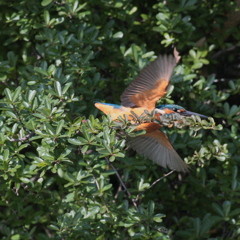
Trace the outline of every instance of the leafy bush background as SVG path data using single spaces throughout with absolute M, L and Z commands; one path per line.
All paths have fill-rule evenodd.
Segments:
M 169 1 L 144 1 L 128 0 L 108 1 L 102 0 L 80 1 L 23 0 L 18 2 L 1 0 L 0 86 L 1 90 L 0 144 L 0 234 L 2 239 L 238 239 L 240 235 L 240 189 L 238 167 L 240 160 L 239 121 L 239 101 L 240 84 L 238 67 L 239 61 L 239 21 L 234 14 L 240 1 L 199 1 L 195 0 Z M 119 98 L 124 89 L 137 75 L 141 68 L 158 55 L 173 52 L 172 46 L 176 46 L 182 58 L 177 68 L 170 93 L 160 103 L 177 103 L 190 110 L 213 117 L 216 123 L 223 126 L 222 130 L 200 130 L 196 132 L 192 128 L 166 129 L 171 140 L 179 154 L 192 166 L 191 173 L 186 175 L 174 173 L 166 177 L 150 188 L 152 183 L 163 176 L 167 171 L 131 151 L 126 151 L 124 138 L 118 141 L 116 135 L 118 131 L 107 117 L 102 117 L 94 107 L 94 101 L 119 102 Z M 107 159 L 111 160 L 131 193 L 130 197 L 124 192 Z M 137 198 L 137 210 L 132 200 Z

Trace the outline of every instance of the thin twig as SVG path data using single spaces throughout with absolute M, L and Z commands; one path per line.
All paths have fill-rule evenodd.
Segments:
M 150 189 L 151 188 L 157 183 L 174 172 L 176 170 L 173 170 L 169 172 L 170 173 L 165 174 L 160 178 L 153 182 L 150 187 L 139 193 L 136 198 L 135 201 L 138 201 L 140 197 L 140 195 L 142 195 L 145 191 Z
M 120 191 L 122 191 L 122 185 L 120 184 L 116 193 L 114 197 L 116 199 L 117 199 Z
M 11 142 L 17 141 L 21 142 L 25 141 L 29 139 L 36 134 L 33 132 L 31 132 L 31 133 L 22 138 L 16 139 L 13 138 L 9 139 Z
M 131 193 L 129 192 L 125 184 L 122 179 L 117 170 L 109 160 L 106 156 L 106 159 L 108 163 L 112 168 L 116 174 L 121 184 L 125 191 L 131 199 L 133 203 L 133 204 L 137 210 L 137 208 L 138 208 L 136 203 L 134 199 L 131 198 Z
M 152 188 L 153 186 L 164 178 L 168 176 L 174 172 L 176 170 L 173 170 L 169 172 L 170 173 L 165 174 L 160 178 L 156 180 L 156 181 L 152 183 L 150 187 L 148 189 Z
M 216 53 L 210 58 L 215 59 L 216 59 L 220 57 L 220 56 L 230 52 L 232 51 L 236 51 L 237 47 L 238 49 L 239 47 L 235 45 L 230 47 L 229 47 L 225 49 L 221 50 Z

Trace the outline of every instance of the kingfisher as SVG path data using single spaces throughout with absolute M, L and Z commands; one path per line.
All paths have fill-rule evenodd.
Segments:
M 172 55 L 161 55 L 148 65 L 141 71 L 136 79 L 128 86 L 120 97 L 121 105 L 97 102 L 95 104 L 96 108 L 111 116 L 112 120 L 120 120 L 117 118 L 126 116 L 129 121 L 133 120 L 133 113 L 139 116 L 147 112 L 152 113 L 157 120 L 160 120 L 160 115 L 177 113 L 183 116 L 188 116 L 197 115 L 203 118 L 207 118 L 206 116 L 196 113 L 188 111 L 184 108 L 178 105 L 170 104 L 164 104 L 156 106 L 156 102 L 164 96 L 167 92 L 170 84 L 170 80 L 177 62 L 177 58 Z M 161 125 L 157 122 L 151 121 L 140 123 L 135 129 L 135 131 L 141 130 L 145 130 L 145 134 L 136 137 L 128 138 L 126 142 L 127 146 L 135 150 L 139 154 L 144 156 L 163 167 L 180 172 L 189 172 L 189 167 L 179 156 L 170 142 L 166 134 L 160 131 Z

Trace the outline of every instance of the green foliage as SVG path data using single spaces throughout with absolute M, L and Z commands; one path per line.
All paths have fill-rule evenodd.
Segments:
M 101 0 L 83 1 L 75 0 L 59 1 L 45 0 L 41 1 L 23 0 L 17 2 L 2 0 L 0 13 L 1 33 L 0 80 L 0 190 L 0 233 L 1 239 L 99 239 L 239 239 L 240 209 L 239 205 L 240 179 L 238 168 L 240 160 L 239 122 L 240 118 L 239 95 L 240 78 L 233 67 L 238 64 L 239 56 L 229 50 L 237 45 L 240 37 L 238 27 L 233 24 L 230 29 L 225 28 L 227 17 L 236 7 L 233 1 L 198 1 L 194 0 L 170 1 L 145 1 L 127 0 L 109 1 Z M 108 116 L 100 117 L 93 101 L 104 101 L 118 104 L 120 96 L 124 89 L 137 75 L 142 68 L 160 54 L 173 52 L 174 45 L 183 57 L 176 68 L 169 93 L 161 100 L 161 104 L 168 103 L 179 104 L 189 110 L 209 116 L 207 121 L 195 117 L 187 118 L 172 115 L 163 117 L 160 122 L 180 156 L 191 166 L 190 174 L 171 173 L 132 151 L 126 151 L 125 139 L 144 132 L 133 132 L 135 126 L 124 119 L 119 122 L 112 122 Z M 114 167 L 127 188 L 126 192 L 116 175 Z M 145 116 L 136 116 L 136 122 L 142 121 Z

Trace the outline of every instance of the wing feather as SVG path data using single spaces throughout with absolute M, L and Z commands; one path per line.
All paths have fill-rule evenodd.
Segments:
M 141 71 L 139 75 L 126 89 L 123 93 L 121 97 L 121 104 L 126 107 L 145 107 L 149 109 L 155 108 L 156 101 L 166 94 L 167 89 L 173 70 L 176 65 L 176 61 L 175 57 L 171 55 L 167 56 L 168 55 L 160 56 Z
M 189 167 L 180 157 L 174 149 L 168 139 L 166 135 L 162 132 L 158 130 L 156 130 L 156 131 L 148 133 L 145 134 L 137 137 L 128 139 L 127 141 L 127 145 L 132 148 L 140 154 L 143 155 L 156 163 L 161 166 L 165 168 L 167 167 L 173 170 L 184 172 L 188 172 Z

